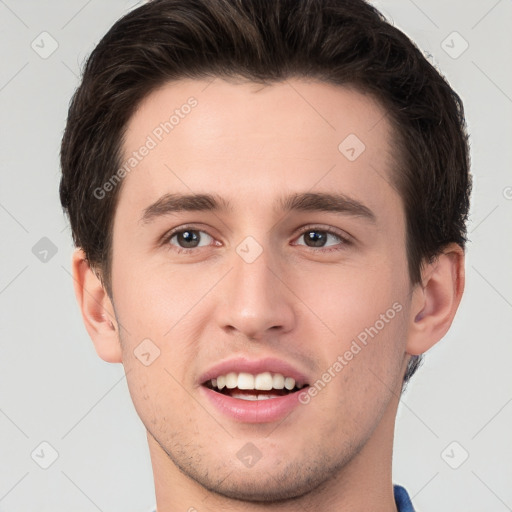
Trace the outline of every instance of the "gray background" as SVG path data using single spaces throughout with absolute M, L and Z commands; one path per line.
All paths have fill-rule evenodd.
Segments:
M 0 202 L 1 255 L 0 272 L 0 511 L 146 512 L 154 502 L 153 480 L 144 429 L 133 408 L 121 365 L 109 365 L 98 358 L 83 326 L 75 300 L 70 274 L 71 234 L 58 200 L 59 166 L 58 153 L 69 100 L 77 84 L 82 62 L 112 23 L 135 5 L 134 0 L 81 0 L 42 2 L 31 0 L 0 0 L 0 109 L 1 113 L 0 154 L 1 177 Z M 438 0 L 382 0 L 374 3 L 416 42 L 464 99 L 471 139 L 474 190 L 469 228 L 466 292 L 450 333 L 431 351 L 401 401 L 397 422 L 394 463 L 394 481 L 407 487 L 419 511 L 503 512 L 512 510 L 512 385 L 511 381 L 512 257 L 512 198 L 511 147 L 512 75 L 510 61 L 512 45 L 512 2 L 508 0 L 454 1 Z

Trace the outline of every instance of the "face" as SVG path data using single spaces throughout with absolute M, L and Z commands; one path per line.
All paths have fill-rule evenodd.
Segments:
M 205 487 L 223 495 L 246 500 L 274 500 L 302 495 L 345 470 L 376 436 L 400 389 L 403 372 L 411 289 L 407 271 L 404 212 L 400 196 L 390 184 L 394 164 L 393 135 L 381 107 L 365 94 L 323 83 L 294 80 L 265 87 L 251 83 L 234 83 L 217 79 L 212 82 L 186 80 L 168 84 L 147 97 L 130 120 L 124 142 L 125 159 L 135 158 L 123 181 L 113 227 L 112 290 L 128 384 L 135 407 L 148 432 L 152 454 Z M 213 197 L 194 201 L 180 198 L 199 194 Z

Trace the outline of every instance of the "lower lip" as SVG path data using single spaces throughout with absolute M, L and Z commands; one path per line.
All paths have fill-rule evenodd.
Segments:
M 297 406 L 301 405 L 299 398 L 300 392 L 295 392 L 279 397 L 261 400 L 245 400 L 231 397 L 212 390 L 204 386 L 200 386 L 201 390 L 216 408 L 222 412 L 238 421 L 250 423 L 267 423 L 281 420 L 291 413 Z

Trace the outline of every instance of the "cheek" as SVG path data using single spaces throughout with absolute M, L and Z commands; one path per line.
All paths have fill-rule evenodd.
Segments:
M 347 335 L 355 336 L 362 330 L 374 324 L 403 294 L 403 281 L 393 274 L 391 266 L 373 264 L 366 260 L 363 265 L 355 264 L 334 266 L 324 268 L 320 271 L 312 270 L 309 275 L 303 272 L 301 278 L 295 277 L 294 282 L 294 290 L 329 327 L 340 340 L 346 339 Z
M 332 424 L 325 426 L 331 430 L 326 435 L 339 436 L 340 432 L 357 432 L 362 435 L 369 435 L 370 431 L 378 422 L 391 400 L 400 394 L 401 368 L 404 353 L 402 348 L 404 332 L 403 316 L 396 316 L 383 326 L 374 320 L 361 329 L 353 325 L 352 331 L 357 330 L 357 335 L 349 334 L 335 346 L 331 346 L 329 363 L 320 379 L 324 381 L 331 380 L 326 386 L 327 393 L 321 390 L 315 400 L 321 410 L 320 416 L 327 418 L 332 417 Z M 335 418 L 332 411 L 339 411 Z
M 315 306 L 315 311 L 333 333 L 328 337 L 327 364 L 323 370 L 335 375 L 336 400 L 340 399 L 340 407 L 350 405 L 355 410 L 361 410 L 356 404 L 361 400 L 378 407 L 379 399 L 390 393 L 389 389 L 394 389 L 400 377 L 400 370 L 404 353 L 407 332 L 406 305 L 407 281 L 394 274 L 393 267 L 383 265 L 379 268 L 354 269 L 350 272 L 333 273 L 327 280 L 324 275 L 317 283 L 317 301 L 310 300 Z M 367 407 L 360 411 L 364 416 Z M 329 380 L 329 374 L 323 374 Z
M 188 333 L 178 329 L 165 335 L 174 324 L 164 322 L 157 324 L 156 320 L 162 317 L 164 310 L 158 312 L 146 304 L 136 310 L 136 317 L 130 326 L 132 329 L 129 333 L 121 331 L 120 339 L 122 347 L 122 360 L 131 397 L 135 407 L 141 418 L 153 424 L 158 423 L 158 429 L 165 428 L 170 419 L 169 413 L 180 409 L 190 396 L 185 389 L 191 385 L 187 369 L 191 368 L 197 352 L 191 349 Z M 195 403 L 191 403 L 188 407 L 189 413 L 195 408 Z M 126 303 L 125 313 L 129 309 Z
M 214 278 L 210 275 L 199 278 L 197 270 L 187 269 L 183 266 L 176 268 L 153 268 L 147 265 L 139 264 L 130 265 L 126 260 L 119 264 L 113 277 L 114 300 L 119 318 L 126 325 L 126 329 L 129 339 L 134 332 L 137 337 L 143 336 L 157 339 L 168 338 L 174 327 L 178 325 L 188 314 L 200 298 L 204 296 Z
M 130 365 L 125 365 L 129 390 L 135 409 L 148 430 L 164 432 L 173 425 L 170 415 L 172 411 L 179 410 L 182 406 L 179 386 L 167 371 L 156 361 L 149 367 L 144 366 L 136 360 Z M 190 408 L 195 407 L 191 403 Z

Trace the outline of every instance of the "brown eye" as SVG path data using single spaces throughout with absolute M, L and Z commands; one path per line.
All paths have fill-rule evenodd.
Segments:
M 303 234 L 306 245 L 313 247 L 322 247 L 325 245 L 329 235 L 325 232 L 319 231 L 308 231 Z
M 182 229 L 174 232 L 167 238 L 167 243 L 180 252 L 180 250 L 194 249 L 206 246 L 211 244 L 212 237 L 203 231 L 195 229 Z M 203 245 L 199 244 L 203 243 Z
M 325 251 L 340 250 L 345 246 L 350 244 L 350 242 L 347 238 L 332 230 L 315 228 L 308 228 L 301 233 L 299 239 L 303 238 L 305 243 L 300 245 L 304 245 L 310 248 L 325 248 Z M 329 243 L 329 240 L 334 240 L 334 243 Z

